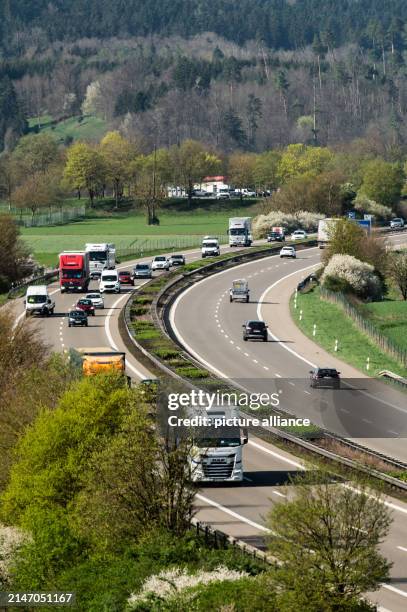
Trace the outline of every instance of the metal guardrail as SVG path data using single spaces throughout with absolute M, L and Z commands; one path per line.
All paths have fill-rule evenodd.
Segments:
M 34 277 L 19 284 L 12 287 L 8 293 L 8 299 L 14 299 L 22 296 L 21 292 L 29 286 L 34 285 L 48 284 L 57 278 L 58 278 L 59 270 L 56 269 L 40 276 Z
M 278 559 L 255 547 L 239 539 L 233 537 L 218 529 L 214 529 L 211 525 L 193 518 L 191 520 L 191 524 L 196 530 L 197 535 L 203 537 L 206 544 L 211 544 L 213 548 L 220 549 L 218 548 L 226 549 L 230 547 L 239 549 L 242 553 L 250 556 L 269 565 L 276 564 L 281 565 L 281 563 Z
M 392 372 L 387 370 L 383 370 L 378 373 L 378 375 L 386 379 L 388 379 L 398 384 L 407 389 L 407 379 L 400 376 Z
M 160 331 L 170 338 L 180 347 L 191 363 L 202 368 L 201 364 L 191 356 L 172 331 L 169 325 L 169 310 L 177 297 L 187 288 L 207 275 L 206 273 L 214 274 L 224 268 L 228 263 L 240 261 L 249 255 L 248 259 L 255 260 L 258 253 L 249 251 L 228 259 L 216 261 L 197 269 L 178 276 L 163 287 L 154 300 L 151 306 L 153 321 Z M 355 470 L 382 481 L 394 488 L 407 492 L 407 483 L 350 459 L 329 451 L 299 437 L 272 427 L 258 427 L 257 430 L 298 447 L 321 457 L 338 463 L 345 467 Z M 124 310 L 125 325 L 127 332 L 135 347 L 153 363 L 155 367 L 168 376 L 181 380 L 193 389 L 197 386 L 184 379 L 141 346 L 134 336 L 131 323 L 130 312 L 132 297 L 131 295 Z M 381 460 L 386 461 L 397 470 L 407 470 L 407 466 L 361 446 L 352 443 L 331 432 L 321 431 L 322 435 L 327 436 L 342 444 Z M 258 258 L 266 257 L 280 248 L 275 247 L 268 250 L 263 250 Z M 242 412 L 243 416 L 251 418 L 253 416 Z M 149 283 L 142 287 L 147 290 Z

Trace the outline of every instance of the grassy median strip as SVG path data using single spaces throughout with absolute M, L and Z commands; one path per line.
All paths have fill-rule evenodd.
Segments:
M 381 370 L 389 370 L 402 376 L 407 376 L 407 371 L 393 359 L 384 353 L 362 332 L 355 326 L 350 318 L 345 314 L 341 308 L 320 298 L 319 289 L 316 287 L 307 293 L 297 293 L 297 308 L 294 308 L 294 298 L 291 299 L 290 306 L 292 318 L 304 334 L 334 356 L 346 362 L 367 374 L 374 376 Z M 336 341 L 338 341 L 338 351 L 334 351 Z M 316 324 L 315 337 L 313 334 Z

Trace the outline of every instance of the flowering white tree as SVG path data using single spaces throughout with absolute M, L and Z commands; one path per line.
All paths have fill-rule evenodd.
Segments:
M 374 267 L 367 263 L 363 262 L 352 256 L 336 254 L 330 259 L 322 275 L 321 280 L 322 285 L 328 288 L 332 288 L 333 282 L 338 279 L 343 282 L 343 286 L 347 286 L 356 294 L 362 297 L 379 297 L 381 293 L 381 283 L 374 271 Z
M 27 541 L 28 537 L 23 531 L 14 527 L 6 526 L 0 524 L 0 590 L 5 590 L 9 580 L 9 570 L 11 565 L 18 550 L 25 541 Z
M 294 215 L 280 211 L 272 211 L 266 215 L 262 214 L 255 218 L 253 222 L 253 227 L 254 237 L 258 239 L 266 237 L 266 234 L 270 231 L 273 226 L 283 226 L 288 233 L 296 229 L 303 229 L 306 231 L 316 231 L 320 219 L 324 218 L 324 214 L 313 213 L 306 211 L 300 211 Z
M 380 219 L 384 220 L 388 220 L 393 216 L 393 212 L 391 207 L 380 204 L 364 195 L 365 194 L 360 193 L 354 200 L 354 208 L 359 211 L 365 213 L 371 214 Z
M 96 115 L 100 113 L 103 101 L 103 96 L 100 83 L 99 81 L 94 81 L 87 86 L 85 97 L 81 107 L 83 115 Z
M 180 592 L 214 582 L 233 581 L 249 577 L 249 573 L 229 569 L 223 566 L 220 566 L 211 571 L 200 570 L 193 574 L 189 574 L 186 570 L 175 567 L 161 572 L 160 574 L 149 577 L 143 585 L 139 593 L 131 595 L 127 603 L 126 611 L 130 612 L 143 602 L 148 602 L 151 598 L 155 597 L 161 600 L 176 597 Z

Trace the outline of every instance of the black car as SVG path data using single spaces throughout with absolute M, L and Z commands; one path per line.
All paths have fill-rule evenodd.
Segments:
M 74 326 L 88 326 L 88 317 L 86 312 L 81 310 L 74 310 L 69 312 L 68 317 L 68 325 L 69 327 Z
M 185 265 L 185 259 L 184 255 L 179 254 L 179 255 L 174 254 L 169 257 L 170 266 L 175 267 L 173 266 L 178 266 Z
M 279 232 L 270 232 L 267 236 L 267 242 L 272 242 L 274 241 L 281 242 L 285 241 L 285 235 Z
M 268 334 L 267 330 L 268 326 L 262 321 L 252 320 L 248 321 L 242 325 L 243 329 L 243 340 L 246 341 L 249 339 L 260 339 L 266 343 L 268 339 Z
M 312 388 L 321 387 L 327 387 L 336 389 L 340 389 L 340 372 L 333 368 L 316 368 L 310 371 L 310 385 Z

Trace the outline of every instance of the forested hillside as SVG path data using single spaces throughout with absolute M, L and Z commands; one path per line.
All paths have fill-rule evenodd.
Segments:
M 74 130 L 64 133 L 59 124 L 54 136 L 65 144 L 80 136 L 84 116 L 87 122 L 86 138 L 100 138 L 100 125 L 117 129 L 149 151 L 154 146 L 170 146 L 192 137 L 227 153 L 236 149 L 258 151 L 298 142 L 307 144 L 330 145 L 365 137 L 374 151 L 394 159 L 407 144 L 407 62 L 407 2 L 402 0 L 243 0 L 55 0 L 0 0 L 1 13 L 0 98 L 2 114 L 0 122 L 0 149 L 11 149 L 27 127 L 26 119 L 30 119 L 31 129 L 54 129 L 61 120 L 73 117 Z M 89 123 L 91 119 L 98 122 L 98 134 Z
M 383 34 L 397 27 L 396 18 L 406 19 L 407 7 L 405 0 L 292 0 L 84 0 L 1 0 L 3 45 L 12 48 L 15 34 L 39 28 L 50 40 L 72 40 L 85 37 L 109 38 L 113 36 L 143 36 L 152 34 L 188 36 L 210 31 L 237 43 L 260 38 L 271 48 L 294 49 L 311 44 L 315 35 L 322 31 L 329 32 L 332 45 L 337 46 L 358 41 L 365 36 L 367 26 L 371 20 L 377 20 L 383 27 Z

